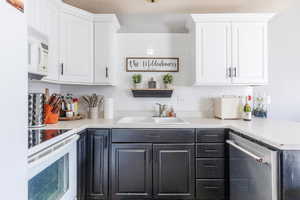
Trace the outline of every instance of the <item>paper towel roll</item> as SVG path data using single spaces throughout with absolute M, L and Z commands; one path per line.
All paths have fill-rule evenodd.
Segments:
M 106 98 L 104 101 L 104 119 L 113 119 L 114 117 L 114 103 L 113 98 Z

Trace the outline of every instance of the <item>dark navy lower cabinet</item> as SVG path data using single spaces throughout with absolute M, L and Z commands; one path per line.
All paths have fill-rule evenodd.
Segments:
M 196 148 L 196 200 L 223 200 L 227 199 L 228 195 L 228 177 L 228 157 L 226 152 L 225 143 L 226 138 L 228 137 L 227 130 L 223 129 L 197 129 L 196 134 L 197 141 Z
M 153 151 L 154 153 L 153 158 L 154 162 L 153 167 L 153 192 L 154 198 L 159 199 L 194 199 L 195 189 L 195 158 L 195 144 L 153 144 Z
M 137 200 L 141 199 L 154 200 L 160 200 L 164 199 L 173 200 L 195 200 L 195 129 L 112 129 L 111 184 L 111 200 Z
M 87 135 L 85 131 L 80 133 L 79 134 L 80 138 L 79 139 L 77 142 L 77 199 L 80 200 L 85 200 L 86 192 L 86 181 L 87 155 L 87 151 L 86 153 L 87 147 Z
M 89 129 L 86 133 L 82 133 L 78 142 L 78 200 L 224 200 L 226 196 L 226 186 L 228 181 L 226 171 L 228 163 L 224 147 L 224 143 L 227 136 L 225 130 L 221 129 L 148 129 Z
M 152 197 L 152 144 L 112 144 L 111 173 L 111 185 L 112 199 L 116 200 L 125 199 L 148 199 Z
M 105 129 L 94 129 L 88 130 L 87 143 L 87 169 L 86 192 L 86 200 L 106 200 L 108 197 L 108 174 L 109 172 L 108 168 L 109 160 L 109 130 Z
M 87 131 L 80 133 L 80 137 L 77 143 L 77 200 L 108 200 L 108 177 L 109 169 L 108 171 L 109 157 L 109 129 L 91 129 Z
M 224 179 L 198 179 L 197 182 L 196 187 L 197 195 L 197 199 L 202 200 L 224 200 L 225 198 L 225 183 Z

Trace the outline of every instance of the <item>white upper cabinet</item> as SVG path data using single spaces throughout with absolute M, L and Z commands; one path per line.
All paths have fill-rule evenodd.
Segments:
M 48 0 L 27 0 L 25 5 L 25 9 L 28 25 L 35 30 L 42 34 L 47 35 L 48 31 L 48 23 L 46 23 L 48 17 L 46 12 L 47 12 L 49 2 L 52 2 Z
M 229 76 L 229 71 L 231 64 L 231 57 L 230 53 L 231 45 L 231 34 L 230 36 L 231 28 L 231 23 L 200 23 L 196 25 L 196 29 L 197 34 L 196 39 L 196 67 L 197 65 L 196 72 L 196 84 L 212 84 L 216 85 L 221 84 L 231 84 L 231 79 Z
M 232 65 L 233 69 L 233 83 L 240 84 L 265 84 L 268 82 L 268 78 L 267 74 L 268 70 L 267 59 L 268 58 L 267 51 L 267 27 L 265 23 L 232 23 L 233 47 L 233 57 L 232 55 L 233 63 Z
M 38 6 L 39 0 L 27 0 L 25 5 L 25 9 L 27 20 L 28 25 L 32 28 L 37 29 L 39 29 L 38 24 L 38 18 L 39 20 L 38 13 L 39 11 Z
M 59 68 L 60 64 L 59 59 L 59 21 L 60 13 L 59 6 L 55 3 L 52 1 L 44 0 L 42 1 L 47 1 L 47 9 L 44 10 L 44 15 L 47 16 L 45 19 L 44 23 L 47 24 L 48 29 L 47 27 L 48 44 L 49 48 L 48 63 L 48 74 L 46 78 L 45 76 L 45 80 L 56 81 L 60 80 L 59 79 Z
M 94 20 L 94 79 L 94 83 L 100 85 L 116 85 L 116 56 L 117 49 L 116 32 L 119 28 L 119 23 L 115 15 L 106 14 L 108 15 L 97 15 Z
M 268 83 L 268 61 L 267 26 L 268 22 L 273 16 L 273 14 L 200 14 L 198 15 L 192 15 L 193 21 L 190 26 L 193 37 L 192 43 L 194 51 L 195 69 L 195 85 L 263 85 Z
M 60 20 L 60 58 L 61 62 L 60 81 L 64 82 L 77 83 L 93 83 L 93 21 L 68 13 L 62 12 Z

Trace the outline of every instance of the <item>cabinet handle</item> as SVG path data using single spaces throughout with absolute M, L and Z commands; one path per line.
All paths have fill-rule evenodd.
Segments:
M 218 187 L 210 186 L 206 186 L 203 188 L 210 190 L 218 190 L 220 188 Z
M 104 147 L 107 148 L 108 144 L 107 145 L 108 141 L 108 137 L 106 135 L 104 138 Z
M 41 64 L 41 48 L 39 46 L 38 51 L 38 62 L 40 66 Z
M 227 70 L 227 77 L 231 78 L 232 76 L 232 68 L 230 66 Z
M 214 165 L 205 164 L 204 167 L 209 168 L 216 168 L 218 166 Z
M 106 76 L 107 80 L 109 77 L 108 71 L 108 67 L 106 67 Z
M 220 135 L 212 134 L 208 134 L 203 136 L 207 137 L 218 137 Z
M 234 67 L 234 77 L 237 77 L 237 69 L 238 68 Z
M 204 152 L 208 153 L 217 152 L 217 150 L 215 149 L 205 149 Z
M 61 63 L 61 75 L 65 74 L 64 73 L 64 65 L 65 64 Z

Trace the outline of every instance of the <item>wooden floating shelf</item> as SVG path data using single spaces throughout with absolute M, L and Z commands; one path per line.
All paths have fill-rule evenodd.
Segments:
M 147 89 L 131 89 L 132 92 L 134 97 L 142 98 L 140 97 L 149 98 L 154 98 L 152 97 L 159 98 L 169 98 L 171 97 L 173 93 L 173 89 L 151 89 L 145 88 Z

